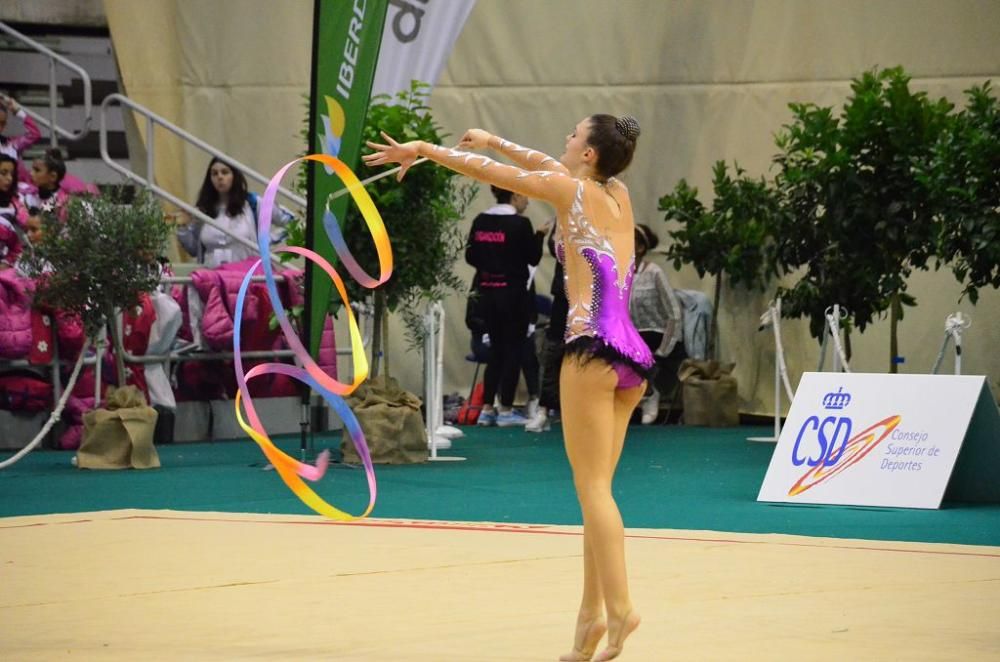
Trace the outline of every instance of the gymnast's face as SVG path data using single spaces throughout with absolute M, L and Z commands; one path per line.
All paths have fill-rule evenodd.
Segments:
M 582 166 L 590 164 L 596 156 L 595 150 L 588 143 L 590 128 L 590 122 L 589 117 L 580 121 L 566 138 L 565 153 L 560 157 L 560 161 L 571 173 L 578 173 Z

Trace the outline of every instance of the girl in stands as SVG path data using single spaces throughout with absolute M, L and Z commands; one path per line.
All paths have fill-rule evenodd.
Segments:
M 0 134 L 5 130 L 10 116 L 13 115 L 22 120 L 25 133 L 15 137 L 0 135 L 0 154 L 4 154 L 14 159 L 21 171 L 19 179 L 28 180 L 28 171 L 19 162 L 23 151 L 37 142 L 42 137 L 37 124 L 25 112 L 18 103 L 11 98 L 0 95 Z
M 46 151 L 42 157 L 35 159 L 32 165 L 31 177 L 35 190 L 24 195 L 25 204 L 30 208 L 35 207 L 54 214 L 61 220 L 65 220 L 66 208 L 70 195 L 61 185 L 66 173 L 66 166 L 59 149 L 53 148 Z
M 583 517 L 584 529 L 584 581 L 572 651 L 561 660 L 590 660 L 606 630 L 609 644 L 594 660 L 607 660 L 618 657 L 629 634 L 638 627 L 640 619 L 631 602 L 625 564 L 623 523 L 610 488 L 623 445 L 628 422 L 646 387 L 645 376 L 653 365 L 653 356 L 630 320 L 628 306 L 634 267 L 634 223 L 628 188 L 614 177 L 630 164 L 640 130 L 635 118 L 598 114 L 582 119 L 567 137 L 565 152 L 558 160 L 475 128 L 465 133 L 458 147 L 472 150 L 493 149 L 521 167 L 505 165 L 481 155 L 417 141 L 399 144 L 383 132 L 387 144 L 368 143 L 375 152 L 363 158 L 369 166 L 400 162 L 399 180 L 422 155 L 463 175 L 549 203 L 557 210 L 559 233 L 558 259 L 564 264 L 568 312 L 565 355 L 560 374 L 561 407 L 565 444 Z
M 5 153 L 0 153 L 0 269 L 10 268 L 14 266 L 22 249 L 21 234 L 26 228 L 28 221 L 28 211 L 18 195 L 17 186 L 18 176 L 16 159 Z
M 249 192 L 246 179 L 242 172 L 215 156 L 209 163 L 195 206 L 203 213 L 228 230 L 229 234 L 216 227 L 200 221 L 191 221 L 185 214 L 180 215 L 182 225 L 178 230 L 178 239 L 186 251 L 207 267 L 216 267 L 222 264 L 240 261 L 257 255 L 257 249 L 242 243 L 239 238 L 256 245 L 256 220 L 257 196 Z M 291 218 L 291 214 L 275 204 L 272 226 L 284 226 Z

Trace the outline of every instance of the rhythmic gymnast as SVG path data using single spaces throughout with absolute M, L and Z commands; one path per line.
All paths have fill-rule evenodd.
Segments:
M 582 511 L 584 526 L 584 582 L 572 651 L 559 659 L 567 661 L 590 660 L 606 631 L 609 644 L 593 660 L 610 660 L 621 654 L 625 640 L 641 621 L 631 602 L 625 564 L 623 523 L 611 490 L 613 477 L 624 443 L 628 422 L 644 391 L 653 356 L 631 322 L 628 308 L 634 268 L 634 222 L 628 188 L 614 177 L 631 163 L 640 129 L 635 118 L 596 114 L 581 120 L 566 139 L 565 152 L 558 161 L 542 153 L 515 144 L 480 129 L 469 129 L 454 150 L 420 141 L 399 143 L 383 132 L 387 144 L 367 143 L 374 152 L 362 158 L 368 166 L 400 163 L 399 180 L 418 157 L 426 157 L 447 168 L 486 183 L 551 203 L 557 210 L 559 236 L 557 254 L 563 266 L 569 309 L 566 333 L 566 353 L 560 372 L 560 396 L 565 445 Z M 517 168 L 465 150 L 491 149 L 515 163 Z

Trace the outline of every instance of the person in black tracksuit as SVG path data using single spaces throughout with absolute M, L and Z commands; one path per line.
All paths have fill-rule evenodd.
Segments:
M 531 432 L 542 432 L 549 429 L 549 415 L 557 413 L 560 407 L 559 400 L 559 374 L 564 352 L 564 339 L 568 313 L 568 302 L 566 297 L 562 264 L 557 259 L 550 289 L 552 304 L 548 325 L 546 329 L 541 360 L 541 377 L 539 411 L 535 418 L 527 424 L 526 429 Z M 552 256 L 556 257 L 555 240 L 556 225 L 553 223 L 547 239 L 548 250 Z
M 523 347 L 527 333 L 531 311 L 527 288 L 530 265 L 537 265 L 541 257 L 544 234 L 534 232 L 530 220 L 519 213 L 527 206 L 527 198 L 499 188 L 490 187 L 498 204 L 474 218 L 466 247 L 465 260 L 476 269 L 474 287 L 490 341 L 490 355 L 484 378 L 484 407 L 479 419 L 480 425 L 524 425 L 526 420 L 512 409 L 521 363 Z M 499 414 L 491 407 L 499 390 L 500 400 Z

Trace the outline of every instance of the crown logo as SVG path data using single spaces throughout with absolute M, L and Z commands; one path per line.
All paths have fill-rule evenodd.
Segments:
M 842 409 L 850 403 L 851 399 L 851 395 L 843 392 L 843 387 L 839 387 L 836 393 L 831 392 L 825 395 L 822 401 L 823 407 L 826 409 L 837 410 Z

